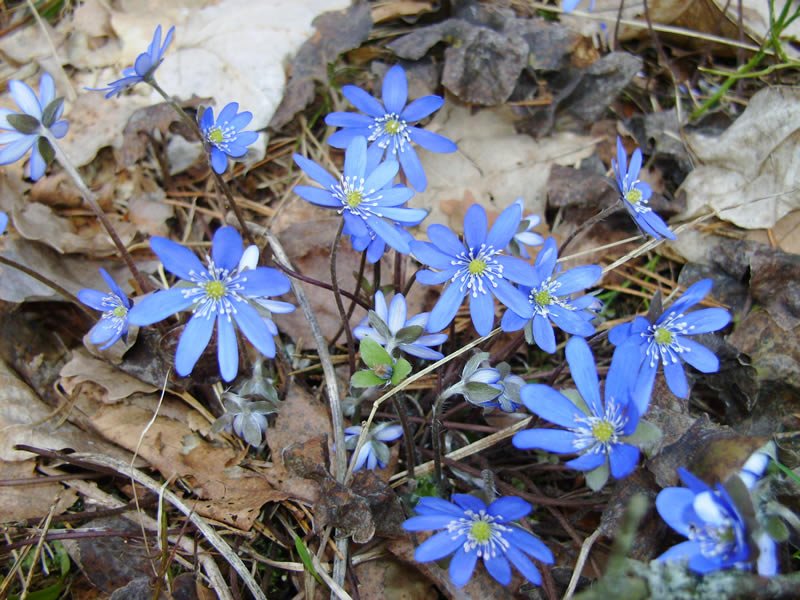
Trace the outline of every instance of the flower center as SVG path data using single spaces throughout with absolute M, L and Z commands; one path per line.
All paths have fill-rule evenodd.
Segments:
M 654 333 L 654 338 L 657 344 L 668 345 L 672 343 L 674 338 L 673 333 L 667 329 L 663 327 L 658 327 Z
M 363 195 L 361 191 L 357 190 L 353 190 L 346 193 L 346 202 L 349 207 L 353 209 L 359 206 L 363 200 Z
M 378 148 L 387 149 L 392 153 L 402 152 L 406 143 L 411 143 L 407 123 L 397 113 L 388 113 L 381 117 L 375 118 L 371 125 L 369 126 L 370 134 L 368 138 L 368 142 L 377 142 Z
M 208 131 L 207 138 L 209 142 L 214 144 L 218 144 L 224 141 L 224 135 L 220 127 L 215 127 Z
M 113 316 L 117 318 L 123 319 L 127 316 L 128 310 L 125 306 L 120 305 L 115 308 L 111 311 Z
M 215 301 L 219 301 L 225 296 L 226 290 L 225 286 L 223 282 L 219 280 L 211 280 L 206 283 L 204 287 L 206 294 L 211 300 Z
M 547 306 L 553 304 L 554 300 L 549 290 L 545 288 L 535 293 L 534 298 L 535 303 L 540 306 Z
M 393 135 L 397 134 L 401 129 L 402 125 L 397 119 L 391 119 L 385 123 L 385 130 L 387 134 Z
M 615 434 L 615 426 L 607 420 L 602 420 L 592 424 L 592 434 L 597 441 L 604 444 L 609 442 Z
M 489 522 L 481 520 L 477 520 L 471 525 L 470 532 L 471 536 L 480 544 L 485 544 L 491 538 L 492 528 Z
M 486 270 L 487 266 L 486 261 L 480 258 L 476 258 L 471 260 L 468 266 L 468 270 L 471 275 L 480 275 Z
M 607 454 L 610 448 L 619 442 L 619 438 L 624 435 L 624 428 L 628 421 L 628 417 L 623 413 L 622 409 L 612 397 L 607 403 L 603 415 L 590 415 L 583 417 L 579 417 L 574 420 L 582 425 L 572 430 L 576 435 L 573 441 L 576 452 L 597 453 Z
M 626 201 L 633 205 L 637 205 L 642 199 L 643 195 L 641 191 L 636 188 L 632 188 L 626 192 L 624 197 Z

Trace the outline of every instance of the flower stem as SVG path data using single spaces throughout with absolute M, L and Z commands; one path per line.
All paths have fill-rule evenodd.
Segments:
M 356 287 L 353 293 L 354 298 L 351 299 L 351 303 L 348 308 L 346 320 L 342 324 L 339 329 L 333 337 L 331 344 L 334 346 L 345 329 L 345 323 L 349 323 L 355 309 L 357 303 L 356 299 L 361 289 L 362 281 L 366 265 L 367 254 L 365 250 L 362 254 L 356 283 Z
M 578 225 L 562 244 L 558 250 L 558 254 L 561 255 L 569 244 L 581 233 L 589 229 L 612 214 L 617 211 L 620 207 L 618 202 L 614 202 L 594 216 Z
M 437 398 L 433 405 L 431 415 L 431 427 L 435 485 L 440 494 L 440 497 L 446 497 L 445 483 L 443 474 L 442 465 L 441 428 L 440 414 L 444 401 L 448 397 L 444 394 L 440 394 Z
M 119 237 L 113 225 L 98 203 L 96 197 L 85 182 L 75 166 L 68 157 L 56 139 L 46 127 L 41 129 L 42 134 L 48 141 L 54 150 L 56 158 L 78 188 L 80 192 L 106 230 L 136 282 L 141 292 L 148 292 L 153 288 L 142 275 L 136 266 L 131 255 Z
M 151 86 L 179 115 L 197 136 L 203 145 L 210 170 L 215 179 L 218 190 L 222 192 L 228 204 L 233 211 L 236 217 L 243 234 L 249 245 L 256 245 L 254 238 L 250 232 L 240 208 L 234 198 L 230 188 L 221 175 L 214 170 L 211 161 L 210 148 L 197 122 L 189 116 L 175 99 L 170 96 L 159 86 L 155 80 L 151 78 L 147 81 Z
M 393 396 L 392 400 L 394 409 L 400 421 L 403 431 L 406 466 L 409 479 L 415 480 L 415 458 L 413 434 L 408 418 L 405 407 L 401 402 L 398 396 Z
M 331 291 L 334 291 L 334 287 L 331 285 L 302 274 L 292 269 L 278 261 L 274 261 L 274 265 L 285 273 L 290 277 L 317 287 Z M 372 309 L 368 303 L 349 292 L 345 290 L 340 290 L 341 295 L 351 300 L 366 310 Z
M 330 257 L 330 268 L 331 280 L 335 299 L 347 340 L 348 358 L 351 378 L 356 369 L 355 352 L 355 344 L 347 315 L 342 300 L 342 295 L 339 288 L 337 273 L 336 262 L 338 247 L 341 240 L 344 224 L 344 219 L 342 219 L 339 226 L 331 248 Z
M 0 255 L 0 264 L 3 264 L 23 273 L 45 285 L 60 295 L 66 300 L 73 303 L 83 311 L 93 321 L 97 321 L 96 316 L 89 311 L 76 297 L 64 288 L 53 281 L 42 275 L 17 262 Z

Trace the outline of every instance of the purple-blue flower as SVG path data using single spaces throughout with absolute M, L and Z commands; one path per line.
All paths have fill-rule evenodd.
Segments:
M 589 308 L 595 301 L 594 296 L 583 296 L 572 299 L 573 295 L 584 290 L 597 282 L 602 277 L 602 268 L 596 265 L 581 266 L 565 271 L 560 271 L 558 264 L 557 246 L 554 238 L 550 237 L 545 242 L 544 246 L 538 254 L 534 266 L 535 276 L 519 288 L 526 295 L 533 311 L 533 318 L 524 318 L 511 311 L 507 311 L 503 317 L 501 324 L 504 331 L 516 331 L 524 327 L 528 343 L 534 343 L 546 352 L 553 353 L 557 349 L 553 324 L 570 334 L 585 337 L 594 333 L 595 329 L 591 322 L 595 315 Z
M 294 188 L 295 193 L 306 200 L 319 206 L 336 209 L 343 216 L 345 223 L 344 233 L 352 235 L 354 248 L 356 239 L 369 239 L 373 233 L 388 245 L 404 255 L 410 252 L 409 241 L 414 238 L 402 227 L 419 224 L 428 215 L 425 210 L 402 207 L 413 195 L 413 190 L 403 186 L 389 186 L 400 166 L 393 160 L 387 160 L 372 167 L 367 155 L 367 140 L 363 137 L 356 137 L 350 142 L 345 153 L 344 176 L 335 178 L 316 163 L 298 154 L 293 155 L 295 162 L 310 178 L 320 184 L 322 188 L 300 185 Z
M 411 242 L 413 257 L 435 270 L 422 270 L 416 273 L 416 280 L 425 285 L 433 285 L 449 282 L 430 314 L 427 331 L 440 331 L 448 326 L 455 316 L 465 297 L 469 295 L 471 317 L 476 330 L 481 335 L 486 335 L 491 331 L 494 320 L 494 297 L 522 318 L 529 319 L 534 315 L 526 295 L 509 282 L 526 283 L 536 279 L 536 273 L 528 263 L 504 253 L 521 221 L 521 207 L 514 202 L 503 211 L 489 231 L 486 213 L 482 206 L 475 204 L 468 209 L 464 221 L 464 238 L 462 242 L 448 227 L 436 224 L 429 227 L 427 231 L 430 242 Z
M 585 406 L 580 406 L 561 393 L 544 384 L 527 384 L 521 390 L 522 401 L 531 412 L 564 429 L 530 429 L 516 433 L 512 440 L 515 447 L 522 449 L 539 449 L 558 454 L 579 454 L 577 458 L 567 462 L 565 466 L 582 471 L 591 471 L 608 464 L 612 475 L 618 479 L 628 476 L 638 464 L 639 449 L 623 440 L 632 435 L 638 426 L 640 416 L 630 394 L 630 374 L 638 358 L 636 351 L 630 347 L 615 354 L 605 382 L 604 402 L 601 398 L 597 372 L 590 348 L 582 337 L 570 338 L 566 346 L 566 357 L 575 384 Z
M 390 451 L 386 443 L 394 441 L 403 435 L 403 431 L 400 425 L 389 422 L 384 422 L 371 427 L 360 450 L 353 467 L 353 472 L 365 467 L 370 470 L 385 468 L 390 458 Z M 352 426 L 345 429 L 345 443 L 348 450 L 354 450 L 363 429 L 359 426 Z
M 89 338 L 92 344 L 105 344 L 99 349 L 104 350 L 108 348 L 121 338 L 126 338 L 128 331 L 128 315 L 133 303 L 105 270 L 100 267 L 99 272 L 110 289 L 110 293 L 91 289 L 83 289 L 78 292 L 78 298 L 81 302 L 102 313 L 100 320 L 93 326 L 89 333 Z
M 444 101 L 442 97 L 434 95 L 425 96 L 407 104 L 408 86 L 405 70 L 396 64 L 385 75 L 382 88 L 382 102 L 357 86 L 347 85 L 342 88 L 343 95 L 364 115 L 350 112 L 332 112 L 325 117 L 326 124 L 342 128 L 329 138 L 329 143 L 336 148 L 347 148 L 354 138 L 361 136 L 368 140 L 371 161 L 377 161 L 387 155 L 398 160 L 411 186 L 418 191 L 424 191 L 427 185 L 427 179 L 412 142 L 432 152 L 447 153 L 456 151 L 457 147 L 451 140 L 413 125 L 439 109 Z
M 663 220 L 648 206 L 648 202 L 653 192 L 648 184 L 638 179 L 642 163 L 642 152 L 638 147 L 632 154 L 630 166 L 627 162 L 627 155 L 619 137 L 617 137 L 617 160 L 611 159 L 621 200 L 626 209 L 637 225 L 647 234 L 657 239 L 666 238 L 674 241 L 676 237 Z
M 453 494 L 452 503 L 436 497 L 422 497 L 415 509 L 417 514 L 403 522 L 403 528 L 408 531 L 442 530 L 424 541 L 415 551 L 415 559 L 419 562 L 437 561 L 453 554 L 449 567 L 449 577 L 456 587 L 464 586 L 472 577 L 477 561 L 481 557 L 488 573 L 502 585 L 509 585 L 512 577 L 511 564 L 530 582 L 537 585 L 541 584 L 541 575 L 529 556 L 545 564 L 552 564 L 554 560 L 553 554 L 541 540 L 529 532 L 512 523 L 527 516 L 533 508 L 529 503 L 517 497 L 509 496 L 496 499 L 487 507 L 483 501 L 474 496 L 465 494 Z
M 749 570 L 753 567 L 752 531 L 749 531 L 747 520 L 724 485 L 718 484 L 712 488 L 684 469 L 677 469 L 685 487 L 672 487 L 663 489 L 656 498 L 656 507 L 660 515 L 670 527 L 689 539 L 674 546 L 657 558 L 662 562 L 685 561 L 693 572 L 703 574 L 731 568 Z M 777 573 L 777 563 L 774 540 L 760 536 L 757 543 L 761 548 L 756 566 L 760 575 L 771 575 Z
M 181 334 L 176 353 L 176 370 L 180 376 L 188 376 L 210 341 L 216 322 L 219 367 L 224 380 L 231 381 L 237 376 L 239 356 L 234 323 L 259 352 L 270 358 L 275 356 L 275 343 L 273 337 L 278 331 L 270 318 L 270 312 L 287 312 L 294 309 L 291 304 L 272 300 L 267 297 L 285 294 L 291 286 L 287 277 L 274 268 L 262 267 L 251 268 L 252 251 L 244 252 L 241 235 L 232 227 L 222 227 L 215 233 L 212 244 L 211 254 L 205 267 L 191 250 L 166 238 L 152 237 L 151 246 L 166 269 L 183 281 L 170 289 L 156 292 L 145 297 L 129 311 L 129 322 L 141 326 L 153 324 L 183 310 L 191 309 L 193 314 Z
M 522 219 L 517 231 L 511 241 L 511 248 L 522 258 L 529 259 L 530 257 L 527 247 L 539 246 L 544 243 L 544 238 L 539 234 L 531 231 L 541 223 L 541 218 L 537 215 L 531 214 L 526 216 Z M 524 210 L 524 203 L 521 197 L 514 201 Z
M 4 108 L 0 109 L 0 165 L 7 165 L 15 162 L 21 158 L 30 150 L 31 154 L 27 167 L 27 174 L 34 182 L 42 177 L 48 164 L 53 157 L 53 150 L 43 134 L 42 128 L 47 129 L 55 138 L 60 139 L 66 135 L 69 125 L 66 120 L 60 120 L 63 110 L 63 99 L 56 99 L 56 92 L 53 78 L 46 72 L 41 75 L 38 96 L 31 87 L 19 80 L 11 80 L 8 85 L 12 97 L 20 109 L 20 113 Z
M 210 147 L 212 169 L 220 175 L 226 171 L 229 156 L 233 158 L 239 158 L 247 154 L 247 147 L 258 139 L 258 134 L 253 131 L 241 131 L 252 121 L 252 112 L 244 111 L 237 114 L 239 106 L 237 102 L 231 102 L 222 109 L 215 122 L 213 108 L 206 107 L 200 120 L 200 128 L 206 141 Z
M 147 50 L 137 56 L 133 66 L 123 69 L 121 78 L 110 83 L 104 88 L 95 89 L 89 88 L 93 91 L 107 92 L 104 97 L 110 98 L 141 82 L 149 80 L 163 60 L 163 56 L 173 39 L 175 28 L 171 26 L 164 39 L 163 45 L 161 41 L 162 29 L 160 24 L 155 30 L 153 38 Z
M 429 313 L 422 313 L 409 318 L 406 300 L 402 294 L 395 294 L 388 308 L 383 291 L 378 291 L 375 295 L 375 312 L 389 331 L 378 331 L 371 325 L 368 317 L 363 320 L 353 331 L 357 339 L 361 340 L 365 337 L 369 337 L 385 348 L 391 356 L 395 349 L 410 355 L 427 360 L 441 360 L 445 355 L 431 347 L 439 346 L 447 340 L 447 334 L 442 333 L 430 334 L 423 333 L 427 324 Z
M 711 290 L 713 280 L 705 279 L 692 284 L 681 297 L 651 323 L 645 317 L 637 317 L 631 322 L 618 325 L 610 330 L 609 339 L 614 345 L 633 344 L 641 350 L 641 367 L 638 372 L 637 388 L 641 390 L 639 397 L 649 399 L 651 394 L 659 363 L 663 364 L 666 381 L 672 393 L 681 398 L 688 398 L 688 383 L 684 372 L 683 361 L 704 373 L 716 372 L 719 368 L 719 361 L 712 351 L 689 337 L 695 335 L 717 331 L 725 327 L 731 320 L 730 314 L 723 308 L 706 308 L 687 313 L 688 309 L 700 302 Z M 646 410 L 646 404 L 640 411 Z
M 5 232 L 8 222 L 8 217 L 6 212 L 0 211 L 0 234 L 3 234 Z

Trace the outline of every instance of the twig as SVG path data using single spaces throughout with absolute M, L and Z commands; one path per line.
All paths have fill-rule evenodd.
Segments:
M 330 254 L 330 272 L 336 306 L 340 316 L 342 326 L 344 329 L 347 341 L 348 359 L 351 378 L 356 371 L 355 350 L 355 345 L 353 335 L 348 320 L 347 314 L 345 310 L 338 282 L 337 269 L 336 261 L 337 257 L 339 243 L 341 239 L 345 222 L 343 218 L 340 223 L 332 244 Z
M 31 561 L 31 565 L 26 578 L 20 600 L 24 600 L 27 598 L 30 588 L 35 567 L 40 557 L 42 548 L 46 539 L 46 535 L 49 529 L 58 504 L 58 497 L 62 494 L 59 492 L 50 509 L 42 528 L 41 534 L 38 541 Z
M 620 208 L 619 203 L 615 201 L 600 212 L 582 223 L 573 231 L 561 245 L 558 251 L 558 255 L 562 254 L 565 248 L 580 234 L 588 230 L 595 225 L 618 210 Z
M 63 63 L 50 34 L 35 5 L 33 0 L 27 0 L 27 4 L 44 36 L 50 48 L 51 53 L 56 63 L 58 68 L 61 72 L 62 78 L 67 87 L 67 96 L 71 103 L 76 101 L 77 95 L 70 78 L 64 70 Z
M 573 596 L 582 572 L 592 547 L 601 533 L 600 528 L 598 528 L 583 542 L 570 580 L 566 591 L 562 600 L 570 600 Z
M 415 479 L 415 450 L 413 436 L 413 432 L 410 426 L 409 418 L 404 405 L 400 401 L 399 397 L 395 396 L 392 398 L 394 408 L 403 429 L 403 441 L 407 471 L 409 474 L 410 479 Z
M 333 337 L 331 343 L 332 346 L 336 344 L 339 338 L 349 324 L 355 309 L 357 303 L 356 300 L 361 290 L 367 259 L 367 252 L 362 252 L 356 283 L 356 286 L 353 295 L 355 298 L 351 299 L 351 303 L 347 311 L 347 317 L 341 324 L 339 329 Z

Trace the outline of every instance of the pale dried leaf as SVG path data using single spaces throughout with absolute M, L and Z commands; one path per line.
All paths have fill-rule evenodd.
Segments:
M 29 519 L 40 518 L 48 514 L 52 505 L 56 503 L 55 515 L 63 514 L 77 499 L 77 494 L 71 489 L 65 489 L 62 484 L 56 482 L 33 485 L 22 485 L 8 484 L 14 480 L 31 478 L 35 476 L 36 460 L 28 460 L 17 462 L 7 462 L 0 459 L 0 479 L 7 483 L 0 487 L 0 513 L 4 522 L 8 522 Z
M 79 349 L 74 352 L 70 361 L 62 367 L 60 374 L 61 378 L 60 385 L 67 394 L 72 394 L 79 385 L 85 382 L 91 382 L 103 388 L 104 392 L 100 400 L 107 403 L 115 403 L 136 393 L 148 393 L 156 391 L 155 387 L 141 381 L 115 368 L 107 362 L 91 357 L 85 349 Z

